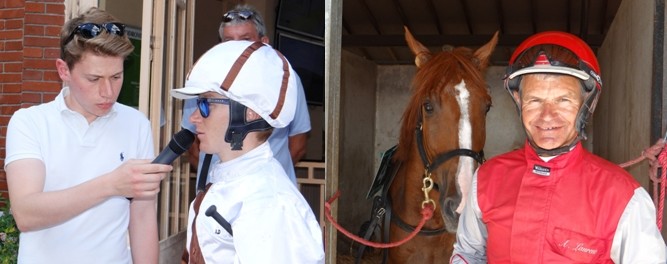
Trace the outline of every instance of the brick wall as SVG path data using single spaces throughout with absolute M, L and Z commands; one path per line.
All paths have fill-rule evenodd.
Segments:
M 59 56 L 59 34 L 61 27 L 64 23 L 64 0 L 44 0 L 36 1 L 14 0 L 0 0 L 0 7 L 0 195 L 7 197 L 6 174 L 4 170 L 5 153 L 7 126 L 12 114 L 18 109 L 53 100 L 60 90 L 61 83 L 55 68 L 55 61 Z

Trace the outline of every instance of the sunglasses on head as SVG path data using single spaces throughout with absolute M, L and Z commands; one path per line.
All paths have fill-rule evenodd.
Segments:
M 201 115 L 204 119 L 208 117 L 210 113 L 209 106 L 210 103 L 214 103 L 228 105 L 230 104 L 230 99 L 226 98 L 198 98 L 197 101 L 197 105 Z
M 111 23 L 98 24 L 94 23 L 86 23 L 78 25 L 72 32 L 65 41 L 63 46 L 68 44 L 74 37 L 76 33 L 81 37 L 88 39 L 94 38 L 100 35 L 104 31 L 117 36 L 123 36 L 125 29 L 125 25 L 120 23 L 113 22 Z
M 236 19 L 244 20 L 248 20 L 252 18 L 254 14 L 254 12 L 252 11 L 245 10 L 241 11 L 230 11 L 224 14 L 223 17 L 223 22 L 227 23 L 232 21 Z

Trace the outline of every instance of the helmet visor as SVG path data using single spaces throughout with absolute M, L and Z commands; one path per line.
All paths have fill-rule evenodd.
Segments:
M 508 78 L 512 79 L 517 76 L 530 73 L 555 73 L 571 75 L 583 80 L 588 80 L 591 76 L 587 73 L 590 69 L 580 60 L 578 56 L 568 49 L 558 45 L 546 44 L 534 46 L 525 50 L 522 54 L 518 56 L 513 64 Z

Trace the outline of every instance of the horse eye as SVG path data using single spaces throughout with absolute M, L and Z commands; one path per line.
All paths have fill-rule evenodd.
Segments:
M 430 113 L 434 111 L 433 107 L 429 101 L 427 101 L 423 103 L 423 106 L 424 110 Z
M 491 109 L 492 105 L 490 104 L 488 104 L 486 108 L 486 109 L 485 113 L 489 114 L 488 113 Z

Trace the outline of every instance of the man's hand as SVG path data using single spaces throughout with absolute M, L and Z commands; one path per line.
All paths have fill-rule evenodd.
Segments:
M 113 185 L 120 196 L 139 199 L 146 198 L 154 198 L 159 191 L 161 181 L 166 177 L 166 173 L 171 171 L 174 168 L 170 165 L 158 164 L 151 163 L 151 160 L 129 160 L 110 173 L 112 175 Z

